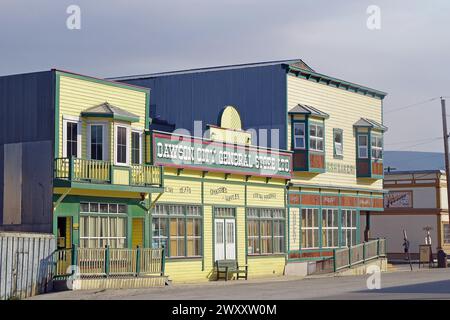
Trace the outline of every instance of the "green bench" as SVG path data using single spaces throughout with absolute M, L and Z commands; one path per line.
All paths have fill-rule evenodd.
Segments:
M 245 279 L 246 281 L 248 278 L 248 267 L 247 265 L 239 266 L 237 261 L 235 260 L 217 260 L 216 263 L 217 280 L 224 276 L 225 277 L 225 281 L 227 281 L 229 277 L 229 275 L 236 274 L 236 278 L 237 280 L 241 278 Z

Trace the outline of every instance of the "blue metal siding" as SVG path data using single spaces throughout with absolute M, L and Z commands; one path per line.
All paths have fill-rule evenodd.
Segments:
M 280 145 L 268 142 L 269 146 L 286 149 L 286 71 L 281 63 L 276 65 L 242 68 L 237 69 L 179 74 L 149 78 L 126 80 L 124 82 L 151 88 L 150 109 L 151 118 L 159 117 L 175 124 L 176 128 L 183 128 L 189 130 L 194 136 L 194 121 L 200 119 L 203 123 L 203 130 L 206 130 L 206 124 L 217 124 L 217 117 L 224 106 L 231 105 L 237 108 L 241 115 L 244 129 L 278 129 L 280 136 Z
M 52 199 L 51 194 L 52 182 L 55 110 L 54 72 L 50 71 L 0 77 L 0 208 L 0 230 L 51 232 Z M 8 187 L 8 182 L 4 183 L 4 144 L 22 143 L 23 154 L 22 165 L 22 190 L 21 194 L 22 208 L 22 224 L 15 226 L 6 225 L 2 227 L 3 219 L 4 190 Z

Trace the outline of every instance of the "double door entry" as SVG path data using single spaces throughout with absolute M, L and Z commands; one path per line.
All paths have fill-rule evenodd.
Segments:
M 215 211 L 214 228 L 215 226 L 215 260 L 232 260 L 236 259 L 236 221 L 234 216 L 235 212 L 235 208 L 216 208 Z M 222 219 L 221 215 L 225 215 Z

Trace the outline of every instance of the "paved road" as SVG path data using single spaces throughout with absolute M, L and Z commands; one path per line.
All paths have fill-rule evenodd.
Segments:
M 368 290 L 366 284 L 368 276 L 352 276 L 307 278 L 303 279 L 293 278 L 288 279 L 283 278 L 261 281 L 242 281 L 217 282 L 195 285 L 174 285 L 164 288 L 110 290 L 98 291 L 83 291 L 55 293 L 37 296 L 32 299 L 137 299 L 141 300 L 174 299 L 218 299 L 222 300 L 233 299 L 237 300 L 254 299 L 450 299 L 450 269 L 434 269 L 409 272 L 405 271 L 400 271 L 381 274 L 381 290 Z

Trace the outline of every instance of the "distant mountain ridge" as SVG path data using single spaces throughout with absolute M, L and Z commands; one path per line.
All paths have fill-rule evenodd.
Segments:
M 407 151 L 384 151 L 383 161 L 385 168 L 390 167 L 396 171 L 403 170 L 401 171 L 410 170 L 436 170 L 440 169 L 445 170 L 444 153 L 436 152 L 429 152 Z

